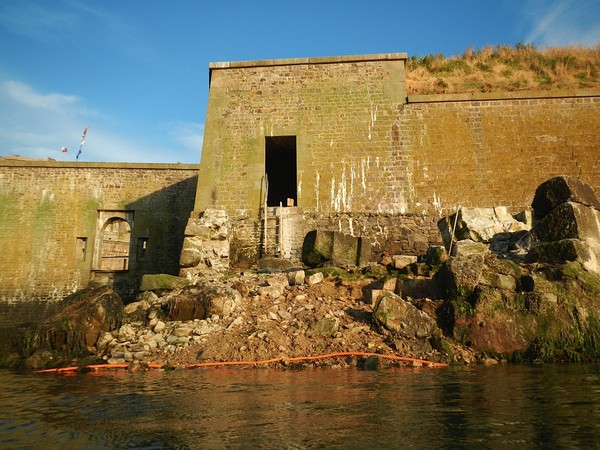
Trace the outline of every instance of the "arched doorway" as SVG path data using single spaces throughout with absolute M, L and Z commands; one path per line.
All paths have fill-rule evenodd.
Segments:
M 131 228 L 127 220 L 117 217 L 112 217 L 106 221 L 102 228 L 99 241 L 100 246 L 98 266 L 98 270 L 111 271 L 127 271 L 129 267 L 129 254 L 130 248 Z

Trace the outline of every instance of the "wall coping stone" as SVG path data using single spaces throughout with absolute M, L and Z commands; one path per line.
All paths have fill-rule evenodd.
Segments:
M 456 102 L 477 101 L 510 100 L 553 98 L 592 97 L 600 97 L 600 90 L 590 89 L 583 89 L 581 90 L 538 90 L 514 92 L 507 92 L 503 91 L 484 93 L 476 92 L 472 93 L 444 94 L 410 95 L 407 98 L 407 104 L 416 103 Z
M 405 51 L 400 53 L 384 53 L 356 55 L 336 56 L 297 58 L 280 59 L 258 60 L 235 61 L 229 62 L 213 62 L 209 63 L 209 85 L 211 79 L 212 71 L 216 69 L 250 68 L 255 67 L 282 66 L 296 65 L 319 64 L 347 63 L 356 62 L 383 61 L 401 60 L 406 62 L 408 55 Z
M 98 168 L 105 169 L 109 168 L 124 169 L 170 170 L 199 170 L 199 164 L 163 163 L 150 163 L 96 162 L 73 162 L 27 158 L 15 156 L 0 157 L 0 167 L 33 167 L 64 168 L 92 168 L 90 169 Z
M 353 62 L 377 61 L 392 60 L 407 60 L 407 53 L 402 53 L 386 53 L 372 54 L 337 56 L 316 57 L 302 58 L 279 59 L 261 60 L 254 60 L 227 62 L 213 62 L 209 63 L 209 69 L 243 68 L 254 67 L 272 66 L 293 65 L 316 64 L 344 63 Z

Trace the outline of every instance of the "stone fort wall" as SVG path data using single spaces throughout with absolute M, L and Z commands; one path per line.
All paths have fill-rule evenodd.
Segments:
M 529 207 L 537 186 L 551 176 L 565 174 L 579 177 L 600 192 L 600 166 L 596 160 L 600 150 L 600 91 L 502 93 L 407 96 L 404 74 L 405 53 L 349 57 L 222 63 L 211 65 L 211 81 L 202 158 L 194 215 L 199 215 L 206 208 L 223 208 L 232 220 L 232 259 L 251 262 L 263 254 L 279 253 L 297 260 L 305 233 L 318 227 L 374 238 L 373 251 L 420 253 L 424 242 L 439 242 L 436 220 L 462 206 L 507 206 L 513 214 Z M 264 242 L 266 142 L 274 136 L 296 136 L 296 202 L 293 208 L 266 208 L 267 238 Z
M 128 271 L 118 273 L 126 284 L 143 273 L 164 273 L 177 274 L 185 224 L 193 208 L 198 166 L 179 164 L 77 163 L 4 159 L 0 161 L 0 282 L 0 328 L 36 319 L 43 316 L 55 301 L 92 282 L 105 282 L 110 272 L 99 270 L 96 252 L 97 238 L 104 221 L 113 217 L 127 218 L 130 227 Z

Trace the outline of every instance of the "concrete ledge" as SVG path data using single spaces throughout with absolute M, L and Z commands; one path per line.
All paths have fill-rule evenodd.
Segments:
M 319 57 L 299 58 L 286 59 L 239 61 L 235 62 L 215 62 L 209 63 L 209 69 L 246 68 L 252 67 L 275 66 L 315 64 L 345 63 L 354 62 L 380 61 L 391 60 L 406 60 L 408 56 L 406 52 L 400 53 L 386 53 L 358 55 Z
M 32 159 L 15 156 L 8 156 L 4 157 L 0 157 L 0 167 L 37 167 L 60 168 L 100 168 L 105 169 L 109 168 L 161 170 L 169 169 L 172 170 L 199 170 L 199 164 L 162 163 L 132 163 L 110 162 L 73 162 L 50 160 Z
M 409 95 L 407 98 L 407 104 L 416 103 L 456 102 L 479 101 L 506 100 L 538 99 L 547 98 L 600 97 L 600 90 L 533 90 L 531 91 L 507 92 L 502 91 L 486 93 L 439 94 L 417 95 Z

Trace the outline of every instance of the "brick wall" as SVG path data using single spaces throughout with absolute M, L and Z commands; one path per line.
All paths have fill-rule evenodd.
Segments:
M 297 206 L 285 212 L 284 241 L 289 248 L 279 249 L 277 212 L 268 208 L 266 254 L 283 250 L 296 259 L 306 232 L 318 227 L 374 237 L 375 251 L 419 253 L 423 239 L 439 243 L 435 222 L 460 206 L 507 206 L 513 214 L 530 206 L 537 185 L 554 175 L 565 174 L 580 177 L 600 192 L 600 166 L 597 161 L 600 150 L 600 92 L 542 92 L 412 96 L 406 94 L 404 74 L 405 53 L 351 57 L 211 64 L 211 81 L 195 215 L 208 207 L 224 208 L 232 220 L 232 259 L 257 259 L 264 244 L 265 141 L 268 137 L 292 135 L 297 137 Z
M 472 95 L 410 96 L 400 116 L 402 131 L 402 149 L 408 156 L 409 169 L 412 175 L 412 197 L 409 202 L 414 210 L 430 214 L 451 212 L 458 206 L 507 206 L 513 213 L 530 206 L 537 186 L 550 177 L 562 174 L 576 176 L 589 183 L 600 193 L 600 167 L 598 160 L 600 149 L 600 93 L 572 92 L 540 92 L 513 94 L 478 94 L 474 100 Z M 405 165 L 397 165 L 395 171 L 405 170 Z
M 0 326 L 17 321 L 28 320 L 44 314 L 46 307 L 39 306 L 60 299 L 77 289 L 86 286 L 95 274 L 94 254 L 99 230 L 105 217 L 125 216 L 131 221 L 129 271 L 118 274 L 123 279 L 136 277 L 143 273 L 177 273 L 184 227 L 193 207 L 198 165 L 79 163 L 44 161 L 1 160 L 0 165 L 0 277 Z M 145 254 L 138 253 L 137 245 L 140 238 L 148 244 Z M 84 253 L 82 247 L 83 240 L 86 248 Z
M 405 54 L 355 57 L 211 64 L 211 80 L 198 189 L 195 210 L 201 211 L 211 206 L 224 208 L 232 215 L 235 211 L 248 209 L 254 213 L 260 207 L 264 193 L 265 139 L 271 136 L 297 136 L 297 203 L 303 210 L 340 212 L 361 209 L 391 212 L 398 208 L 393 200 L 399 194 L 387 188 L 395 186 L 402 191 L 402 183 L 396 183 L 397 175 L 383 170 L 392 163 L 391 156 L 387 151 L 400 105 L 405 102 L 406 94 L 404 75 Z

